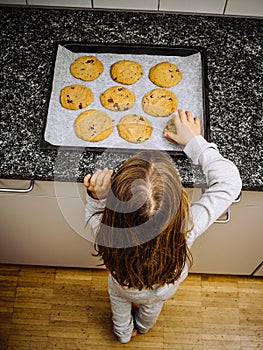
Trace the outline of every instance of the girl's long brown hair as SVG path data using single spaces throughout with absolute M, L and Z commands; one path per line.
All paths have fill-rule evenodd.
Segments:
M 100 227 L 98 231 L 95 246 L 97 256 L 101 257 L 105 265 L 120 285 L 140 289 L 144 288 L 151 289 L 156 285 L 162 286 L 166 283 L 172 283 L 178 279 L 187 261 L 191 264 L 192 258 L 186 242 L 186 236 L 190 229 L 189 202 L 187 194 L 183 188 L 174 163 L 166 153 L 159 151 L 142 151 L 129 158 L 112 177 L 111 189 L 108 195 Z

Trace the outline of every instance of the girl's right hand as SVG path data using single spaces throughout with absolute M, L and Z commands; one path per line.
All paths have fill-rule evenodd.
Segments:
M 187 111 L 185 112 L 180 109 L 178 109 L 178 115 L 173 115 L 172 117 L 175 124 L 177 133 L 171 132 L 165 132 L 165 137 L 169 140 L 171 140 L 177 143 L 185 146 L 193 137 L 201 134 L 200 119 L 197 117 L 193 117 L 191 112 Z
M 85 187 L 90 191 L 92 197 L 96 199 L 102 199 L 106 197 L 107 197 L 110 188 L 111 182 L 111 178 L 113 171 L 106 168 L 102 170 L 97 170 L 93 175 L 89 174 L 86 175 L 83 182 Z

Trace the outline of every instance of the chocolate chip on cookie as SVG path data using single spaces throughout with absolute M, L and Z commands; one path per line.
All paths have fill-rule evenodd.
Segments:
M 92 81 L 96 79 L 100 76 L 104 69 L 103 64 L 101 61 L 94 56 L 81 56 L 72 63 L 70 67 L 70 71 L 73 76 L 84 81 Z

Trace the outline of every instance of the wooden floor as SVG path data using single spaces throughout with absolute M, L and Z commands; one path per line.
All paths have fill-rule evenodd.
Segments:
M 263 279 L 191 274 L 183 283 L 174 297 L 166 302 L 156 326 L 145 335 L 138 335 L 127 344 L 123 345 L 118 342 L 112 332 L 111 315 L 109 300 L 107 292 L 107 273 L 103 270 L 96 270 L 0 265 L 0 350 L 30 350 L 34 349 L 43 350 L 93 350 L 121 349 L 150 350 L 166 349 L 171 350 L 188 350 L 239 349 L 246 350 L 263 349 Z

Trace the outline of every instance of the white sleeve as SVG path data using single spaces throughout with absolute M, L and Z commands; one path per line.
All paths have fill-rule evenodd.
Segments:
M 223 157 L 219 152 L 215 144 L 209 143 L 201 136 L 196 136 L 185 146 L 184 151 L 188 157 L 192 160 L 194 164 L 202 166 L 202 170 L 206 178 L 207 184 L 207 188 L 199 200 L 191 204 L 191 211 L 194 227 L 187 237 L 188 246 L 191 247 L 195 239 L 205 231 L 231 204 L 238 196 L 241 190 L 242 185 L 238 169 L 231 161 Z
M 85 218 L 87 225 L 86 230 L 87 228 L 87 235 L 94 243 L 96 236 L 97 230 L 100 224 L 101 220 L 102 213 L 105 207 L 106 199 L 101 200 L 93 199 L 87 192 L 86 197 Z

